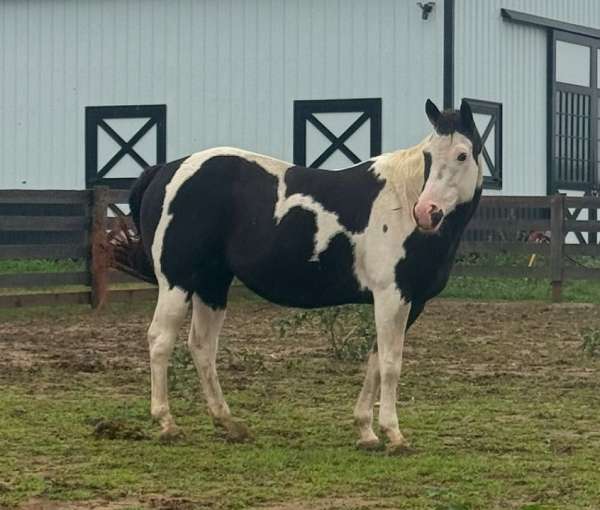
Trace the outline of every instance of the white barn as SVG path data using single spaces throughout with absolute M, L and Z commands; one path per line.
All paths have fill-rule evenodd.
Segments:
M 0 2 L 0 189 L 80 189 L 102 183 L 125 188 L 144 165 L 174 159 L 213 145 L 233 145 L 308 165 L 334 169 L 355 160 L 416 143 L 429 131 L 423 107 L 427 97 L 448 108 L 465 98 L 471 99 L 481 134 L 486 136 L 486 193 L 543 195 L 560 189 L 579 193 L 596 191 L 599 179 L 600 5 L 599 0 L 439 0 L 418 4 L 410 0 L 6 0 Z

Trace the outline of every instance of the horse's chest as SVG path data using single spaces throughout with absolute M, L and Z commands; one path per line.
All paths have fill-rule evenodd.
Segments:
M 415 231 L 404 242 L 406 253 L 404 258 L 399 259 L 395 267 L 395 280 L 397 286 L 407 300 L 425 301 L 438 294 L 445 286 L 448 280 L 454 257 L 453 244 L 450 239 L 428 236 Z

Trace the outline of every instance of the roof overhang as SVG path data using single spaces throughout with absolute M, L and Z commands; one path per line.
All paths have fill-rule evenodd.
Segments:
M 523 12 L 502 8 L 501 15 L 506 21 L 522 24 L 531 25 L 548 29 L 553 29 L 583 35 L 600 39 L 600 29 L 565 22 L 549 18 L 539 16 Z

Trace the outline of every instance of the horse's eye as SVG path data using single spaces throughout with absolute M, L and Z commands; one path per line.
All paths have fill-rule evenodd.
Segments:
M 466 160 L 467 158 L 467 154 L 464 152 L 463 152 L 459 154 L 457 158 L 461 162 Z

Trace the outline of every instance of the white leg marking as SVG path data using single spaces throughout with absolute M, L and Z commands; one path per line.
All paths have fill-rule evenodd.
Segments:
M 165 286 L 160 286 L 158 299 L 153 319 L 148 332 L 148 339 L 150 354 L 151 376 L 151 410 L 152 416 L 159 420 L 162 428 L 162 433 L 165 437 L 174 434 L 177 430 L 169 408 L 168 398 L 167 377 L 168 362 L 176 340 L 177 333 L 185 318 L 188 307 L 186 300 L 186 294 L 180 289 L 176 288 L 170 289 Z
M 225 316 L 225 310 L 215 310 L 206 305 L 195 293 L 192 298 L 193 312 L 192 323 L 188 340 L 189 349 L 200 378 L 204 394 L 207 401 L 209 412 L 215 423 L 226 430 L 229 440 L 236 441 L 243 441 L 249 437 L 249 432 L 243 423 L 232 419 L 230 410 L 224 398 L 217 374 L 216 365 L 216 360 L 218 348 L 218 340 Z
M 390 286 L 385 290 L 374 293 L 376 327 L 381 380 L 381 402 L 379 414 L 379 425 L 388 437 L 391 446 L 400 446 L 406 442 L 399 429 L 396 405 L 397 384 L 401 369 L 403 347 L 406 325 L 410 309 L 410 304 L 405 303 L 395 286 Z
M 379 440 L 372 427 L 373 421 L 373 409 L 380 386 L 380 375 L 378 354 L 375 352 L 370 352 L 367 364 L 367 369 L 362 389 L 354 409 L 354 419 L 360 435 L 358 446 L 368 448 L 374 447 L 379 444 Z
M 189 349 L 200 378 L 210 414 L 215 420 L 222 420 L 230 418 L 230 411 L 224 399 L 221 387 L 218 378 L 216 368 L 216 359 L 218 347 L 218 338 L 225 316 L 225 310 L 214 310 L 202 302 L 200 298 L 194 294 L 192 298 L 193 306 L 193 314 L 188 343 Z

